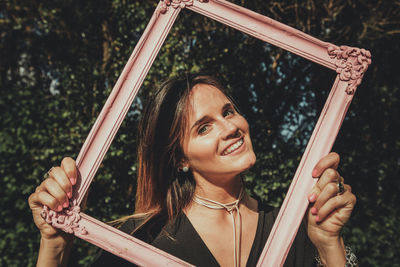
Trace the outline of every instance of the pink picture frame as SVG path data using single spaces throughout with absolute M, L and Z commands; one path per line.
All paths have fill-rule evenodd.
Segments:
M 42 215 L 48 223 L 140 266 L 192 266 L 186 262 L 116 229 L 81 212 L 80 205 L 106 153 L 154 60 L 179 13 L 186 9 L 191 10 L 227 25 L 249 35 L 279 47 L 335 71 L 337 76 L 306 148 L 261 256 L 257 266 L 280 266 L 284 263 L 289 250 L 308 205 L 307 195 L 317 180 L 310 175 L 316 162 L 330 151 L 354 94 L 371 62 L 371 55 L 368 50 L 345 46 L 338 46 L 320 40 L 265 16 L 223 0 L 160 0 L 150 21 L 121 74 L 81 149 L 77 161 L 80 176 L 79 183 L 75 186 L 70 207 L 61 212 L 55 212 L 44 206 Z

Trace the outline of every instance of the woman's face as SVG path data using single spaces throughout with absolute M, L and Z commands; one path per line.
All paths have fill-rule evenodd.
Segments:
M 231 102 L 220 90 L 213 86 L 205 84 L 199 84 L 194 87 L 190 93 L 188 107 L 189 105 L 188 121 L 183 142 L 183 149 L 186 159 L 186 163 L 190 168 L 195 178 L 203 177 L 208 180 L 215 179 L 222 182 L 221 179 L 229 179 L 237 175 L 252 166 L 255 162 L 256 158 L 253 150 L 249 132 L 249 127 L 246 119 L 237 112 Z

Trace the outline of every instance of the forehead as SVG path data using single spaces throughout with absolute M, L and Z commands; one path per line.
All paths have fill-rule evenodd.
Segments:
M 192 122 L 206 115 L 210 115 L 209 113 L 213 111 L 222 108 L 226 104 L 231 102 L 223 92 L 214 86 L 205 84 L 198 84 L 192 89 L 189 95 L 188 104 L 189 114 L 189 122 Z

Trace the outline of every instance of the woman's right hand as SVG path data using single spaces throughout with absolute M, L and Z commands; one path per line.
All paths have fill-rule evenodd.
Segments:
M 61 166 L 53 167 L 49 172 L 49 177 L 44 180 L 36 189 L 34 193 L 31 194 L 28 200 L 29 205 L 32 211 L 34 221 L 41 234 L 43 240 L 61 240 L 61 242 L 66 242 L 66 235 L 63 231 L 53 227 L 44 220 L 41 216 L 41 212 L 44 206 L 46 206 L 50 209 L 58 212 L 65 208 L 67 208 L 69 204 L 69 200 L 72 196 L 72 187 L 76 184 L 78 173 L 75 161 L 71 157 L 66 157 L 61 161 Z

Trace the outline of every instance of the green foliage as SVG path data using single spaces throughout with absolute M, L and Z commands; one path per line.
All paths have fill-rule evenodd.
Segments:
M 39 242 L 39 234 L 32 221 L 27 199 L 41 181 L 43 173 L 66 156 L 76 157 L 106 99 L 149 20 L 157 1 L 90 1 L 45 1 L 7 0 L 0 3 L 0 123 L 0 196 L 2 205 L 0 235 L 0 266 L 35 266 Z M 147 77 L 140 92 L 106 156 L 91 187 L 86 213 L 106 222 L 133 212 L 134 206 L 136 167 L 136 128 L 142 105 L 153 87 L 169 76 L 181 71 L 195 71 L 204 70 L 217 76 L 224 81 L 250 123 L 258 163 L 244 176 L 251 194 L 259 196 L 271 205 L 280 206 L 334 78 L 334 73 L 185 9 L 180 15 Z M 371 49 L 373 62 L 356 94 L 334 148 L 342 157 L 340 171 L 359 199 L 351 220 L 343 231 L 347 243 L 353 247 L 359 257 L 361 266 L 399 266 L 400 259 L 399 190 L 400 148 L 398 120 L 399 113 L 399 75 L 394 75 L 399 61 L 399 37 L 398 20 L 400 8 L 399 2 L 362 0 L 354 1 L 305 1 L 294 4 L 290 1 L 238 1 L 233 2 L 276 19 L 326 41 Z M 88 265 L 95 256 L 97 248 L 78 239 L 70 261 L 71 266 Z

